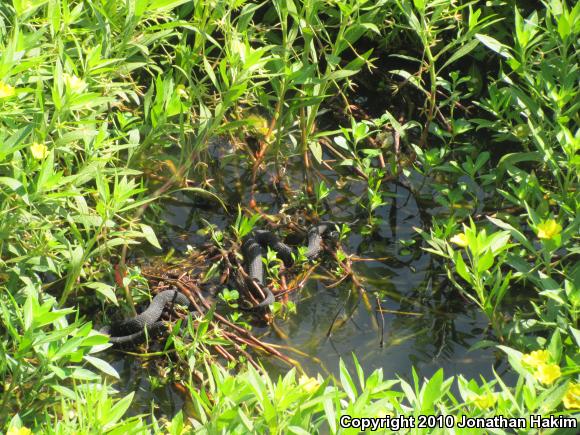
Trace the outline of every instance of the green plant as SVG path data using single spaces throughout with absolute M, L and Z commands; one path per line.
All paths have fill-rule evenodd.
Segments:
M 118 400 L 114 400 L 110 395 L 116 392 L 105 385 L 94 384 L 90 385 L 81 384 L 74 389 L 74 394 L 64 397 L 60 403 L 59 416 L 45 411 L 44 420 L 42 427 L 43 433 L 50 434 L 78 433 L 87 434 L 96 432 L 111 434 L 136 433 L 148 433 L 148 426 L 143 420 L 142 416 L 125 417 L 135 394 L 133 392 Z
M 351 166 L 355 167 L 362 174 L 367 177 L 372 170 L 372 159 L 380 155 L 381 151 L 368 145 L 364 149 L 362 146 L 366 144 L 366 140 L 379 131 L 377 130 L 370 130 L 371 123 L 362 121 L 358 122 L 353 118 L 351 118 L 351 124 L 350 128 L 340 127 L 341 135 L 335 136 L 333 142 L 344 151 L 349 152 L 347 156 L 341 160 L 340 165 Z
M 188 420 L 196 431 L 260 432 L 267 431 L 274 433 L 325 431 L 332 433 L 360 433 L 360 426 L 352 425 L 353 419 L 374 417 L 396 420 L 395 417 L 413 418 L 415 430 L 421 433 L 420 424 L 434 426 L 426 420 L 432 417 L 443 433 L 457 427 L 461 415 L 468 417 L 528 417 L 533 414 L 548 415 L 564 406 L 563 416 L 571 415 L 580 403 L 573 395 L 575 386 L 568 373 L 547 385 L 526 382 L 531 372 L 523 371 L 515 388 L 508 387 L 496 373 L 494 380 L 477 382 L 461 376 L 446 378 L 441 368 L 430 378 L 421 380 L 413 369 L 412 384 L 403 379 L 385 381 L 381 370 L 376 370 L 367 377 L 354 357 L 354 377 L 344 363 L 340 361 L 340 379 L 332 382 L 302 375 L 298 380 L 294 369 L 276 380 L 250 367 L 235 376 L 216 366 L 205 365 L 204 372 L 208 380 L 209 392 L 199 391 L 190 384 L 194 417 Z M 516 368 L 521 366 L 509 349 L 502 347 L 510 356 L 510 361 Z M 456 381 L 459 392 L 458 397 L 451 390 Z M 178 415 L 175 422 L 181 426 L 183 417 Z M 385 429 L 395 430 L 395 425 Z M 530 433 L 541 433 L 538 429 Z
M 571 77 L 578 77 L 578 69 L 571 64 L 571 41 L 580 29 L 570 24 L 580 12 L 580 7 L 569 8 L 565 2 L 547 2 L 524 18 L 520 8 L 514 7 L 513 45 L 481 33 L 475 36 L 501 59 L 499 78 L 492 81 L 487 99 L 476 103 L 492 117 L 474 120 L 480 127 L 492 131 L 495 144 L 507 140 L 515 142 L 515 151 L 500 155 L 494 169 L 485 164 L 495 156 L 485 153 L 463 157 L 464 162 L 438 163 L 438 168 L 432 165 L 439 155 L 446 155 L 448 151 L 416 151 L 426 174 L 440 170 L 461 175 L 476 202 L 481 204 L 483 195 L 477 193 L 476 178 L 488 187 L 496 187 L 496 203 L 507 202 L 507 213 L 500 211 L 475 225 L 472 221 L 458 234 L 455 223 L 458 217 L 455 212 L 445 220 L 437 219 L 429 236 L 423 233 L 431 251 L 447 259 L 448 274 L 460 292 L 478 304 L 489 317 L 496 336 L 508 344 L 501 347 L 508 355 L 513 367 L 521 376 L 516 389 L 518 408 L 509 412 L 522 413 L 523 400 L 531 411 L 549 408 L 577 385 L 568 375 L 577 375 L 578 357 L 577 347 L 578 297 L 577 275 L 580 270 L 571 258 L 577 250 L 578 214 L 578 173 L 574 155 L 579 143 L 574 137 L 578 122 L 571 96 L 577 86 L 570 82 Z M 505 316 L 501 302 L 511 288 L 520 287 L 535 291 L 531 301 L 532 313 L 517 308 L 512 318 Z M 462 201 L 461 189 L 443 186 L 439 190 L 447 196 L 438 201 L 451 208 Z M 455 273 L 461 276 L 467 288 L 453 277 Z M 525 355 L 513 347 L 534 351 Z M 556 381 L 562 378 L 569 380 L 549 388 Z M 565 78 L 554 64 L 567 70 Z M 471 145 L 466 152 L 472 153 L 479 147 Z M 490 223 L 501 230 L 491 233 Z M 535 361 L 533 355 L 542 355 L 542 361 Z M 520 364 L 522 359 L 536 365 Z M 454 250 L 449 242 L 460 247 Z M 545 336 L 553 337 L 547 343 Z
M 223 289 L 220 293 L 219 296 L 223 301 L 231 307 L 233 308 L 237 308 L 238 306 L 237 302 L 239 298 L 239 292 L 236 290 Z
M 280 143 L 283 133 L 298 123 L 300 148 L 307 168 L 310 166 L 309 151 L 319 163 L 322 157 L 321 146 L 314 136 L 316 120 L 322 103 L 334 88 L 342 93 L 344 86 L 349 84 L 348 78 L 358 73 L 369 61 L 372 49 L 361 54 L 357 52 L 354 45 L 361 37 L 372 32 L 380 33 L 374 21 L 377 12 L 383 4 L 366 1 L 349 1 L 337 3 L 314 0 L 305 2 L 274 1 L 273 5 L 281 25 L 281 40 L 276 40 L 279 46 L 268 65 L 273 77 L 272 83 L 276 104 L 271 128 L 278 127 L 276 143 Z M 355 57 L 343 66 L 343 58 L 348 56 L 349 50 Z
M 282 260 L 277 257 L 276 251 L 268 247 L 266 254 L 266 256 L 262 258 L 264 264 L 268 275 L 276 282 L 279 280 L 279 276 L 280 268 L 283 263 Z
M 457 73 L 452 71 L 449 75 L 452 81 L 444 79 L 444 71 L 474 50 L 479 43 L 479 32 L 498 21 L 492 16 L 484 16 L 481 9 L 474 9 L 475 2 L 466 2 L 461 4 L 448 0 L 440 0 L 427 2 L 423 0 L 397 0 L 397 4 L 406 20 L 408 28 L 413 32 L 420 42 L 422 53 L 420 57 L 406 57 L 406 59 L 415 61 L 419 68 L 416 74 L 411 74 L 405 70 L 394 70 L 390 72 L 400 76 L 408 83 L 425 95 L 424 111 L 426 119 L 423 128 L 419 148 L 424 148 L 429 131 L 438 132 L 438 126 L 433 126 L 434 119 L 448 106 L 452 114 L 458 99 L 455 89 L 460 82 Z M 452 117 L 452 137 L 470 129 L 469 123 L 464 120 L 456 120 Z M 441 101 L 438 98 L 438 91 L 440 86 L 450 91 L 450 95 Z M 450 38 L 445 36 L 451 22 L 453 25 L 453 32 Z M 422 76 L 427 73 L 427 80 Z M 446 41 L 442 45 L 439 41 Z M 467 93 L 464 97 L 471 96 Z
M 4 380 L 0 400 L 0 421 L 4 424 L 12 414 L 17 413 L 23 418 L 28 420 L 58 404 L 60 400 L 55 394 L 74 396 L 72 388 L 75 382 L 88 382 L 95 384 L 102 380 L 100 376 L 86 367 L 94 367 L 108 375 L 120 378 L 114 368 L 93 354 L 106 347 L 107 338 L 92 331 L 91 324 L 75 320 L 71 322 L 67 321 L 66 316 L 74 312 L 74 308 L 54 309 L 55 301 L 50 299 L 40 304 L 37 293 L 32 293 L 27 296 L 24 303 L 20 303 L 8 294 L 4 293 L 0 303 L 0 319 L 3 333 L 1 351 L 0 374 Z
M 232 225 L 232 229 L 238 241 L 240 241 L 247 235 L 252 231 L 258 221 L 262 217 L 258 214 L 254 214 L 249 218 L 243 215 L 240 207 L 238 205 L 238 213 L 234 225 Z
M 469 227 L 464 225 L 464 231 L 453 236 L 448 242 L 442 239 L 435 238 L 432 233 L 430 237 L 422 233 L 431 247 L 425 250 L 450 260 L 454 266 L 448 268 L 448 276 L 460 292 L 477 304 L 487 316 L 491 323 L 495 333 L 499 338 L 503 338 L 503 333 L 500 305 L 510 284 L 512 273 L 503 274 L 501 268 L 505 260 L 506 251 L 513 246 L 508 243 L 511 234 L 507 231 L 499 231 L 488 235 L 485 229 L 478 230 L 472 220 Z M 474 294 L 464 288 L 454 277 L 454 270 L 473 289 Z M 457 245 L 460 249 L 454 250 L 450 243 Z
M 372 226 L 373 224 L 373 213 L 377 208 L 386 204 L 383 200 L 383 195 L 381 189 L 382 180 L 384 174 L 380 171 L 371 171 L 368 176 L 367 195 L 367 203 L 365 207 L 367 211 L 369 225 Z
M 315 212 L 319 212 L 321 206 L 323 201 L 329 196 L 332 190 L 323 182 L 325 181 L 320 181 L 315 187 L 314 193 L 315 203 L 313 204 Z
M 358 432 L 357 428 L 339 428 L 341 416 L 438 416 L 446 424 L 459 415 L 479 417 L 568 414 L 578 409 L 579 284 L 578 247 L 579 210 L 578 43 L 580 6 L 561 0 L 534 2 L 437 0 L 357 1 L 194 2 L 183 0 L 14 1 L 0 3 L 0 383 L 0 422 L 8 432 L 106 433 L 207 431 Z M 431 252 L 442 258 L 453 285 L 486 314 L 519 380 L 508 387 L 499 375 L 477 381 L 456 377 L 459 395 L 453 393 L 454 378 L 445 378 L 442 371 L 423 381 L 414 370 L 411 379 L 384 380 L 380 370 L 366 376 L 355 359 L 353 376 L 341 362 L 339 380 L 297 377 L 296 370 L 276 380 L 251 367 L 240 341 L 239 358 L 228 358 L 237 375 L 218 365 L 212 349 L 226 350 L 228 332 L 212 322 L 213 312 L 176 324 L 163 350 L 143 357 L 167 357 L 168 373 L 188 384 L 194 414 L 178 413 L 168 425 L 149 416 L 129 418 L 132 394 L 119 399 L 107 383 L 119 374 L 96 353 L 108 346 L 106 337 L 91 330 L 96 306 L 113 303 L 133 310 L 133 296 L 150 297 L 140 270 L 124 268 L 128 247 L 146 242 L 159 249 L 156 231 L 164 230 L 162 198 L 178 190 L 209 197 L 226 207 L 214 189 L 213 168 L 239 159 L 250 163 L 254 182 L 258 171 L 275 162 L 280 177 L 297 152 L 304 161 L 305 177 L 315 196 L 300 204 L 320 215 L 332 189 L 315 177 L 315 163 L 322 163 L 324 145 L 351 172 L 338 183 L 364 182 L 360 204 L 368 218 L 367 232 L 379 222 L 376 212 L 389 195 L 384 177 L 404 183 L 420 208 L 437 214 L 423 234 Z M 362 119 L 350 107 L 361 83 L 379 81 L 374 97 L 385 105 L 378 120 Z M 232 230 L 239 243 L 256 225 L 261 215 L 245 215 L 240 205 Z M 347 114 L 351 125 L 319 132 L 319 114 L 327 112 L 323 125 Z M 219 250 L 229 246 L 227 235 L 210 224 L 207 231 Z M 511 309 L 508 298 L 520 291 L 530 292 L 529 305 Z M 229 140 L 228 152 L 216 159 L 211 148 L 217 135 Z M 336 252 L 339 276 L 344 276 L 348 258 L 340 248 Z M 279 263 L 271 251 L 266 258 L 271 276 L 277 277 Z M 201 277 L 206 281 L 216 277 L 220 263 L 214 262 Z M 235 309 L 238 294 L 224 290 L 221 298 Z M 275 303 L 273 310 L 288 314 L 297 307 Z M 237 325 L 249 329 L 236 310 L 228 316 Z M 350 226 L 341 225 L 339 239 L 345 240 Z M 123 299 L 113 284 L 125 289 Z M 166 381 L 156 376 L 154 388 Z M 303 249 L 296 260 L 306 261 Z M 492 346 L 491 339 L 476 346 Z

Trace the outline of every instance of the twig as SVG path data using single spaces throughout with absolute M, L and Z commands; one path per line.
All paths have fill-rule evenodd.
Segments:
M 380 347 L 383 348 L 384 346 L 384 332 L 385 322 L 380 300 L 378 296 L 378 295 L 375 294 L 377 305 L 379 309 L 375 311 L 375 317 L 379 312 L 381 315 L 381 330 L 380 343 Z

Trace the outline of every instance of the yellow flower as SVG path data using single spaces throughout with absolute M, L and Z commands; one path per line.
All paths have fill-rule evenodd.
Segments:
M 254 114 L 249 115 L 245 118 L 248 122 L 250 129 L 252 129 L 254 133 L 256 133 L 261 136 L 265 137 L 270 132 L 268 120 L 261 116 Z
M 39 143 L 33 143 L 30 148 L 30 150 L 34 158 L 41 160 L 45 158 L 48 154 L 48 149 L 45 144 Z
M 525 124 L 520 124 L 516 126 L 515 126 L 512 132 L 515 136 L 521 139 L 526 138 L 530 133 L 530 128 Z
M 64 81 L 66 86 L 72 90 L 74 92 L 82 92 L 86 86 L 86 82 L 81 79 L 75 75 L 71 75 L 67 73 L 64 73 L 63 76 Z
M 561 371 L 559 365 L 553 364 L 540 364 L 537 368 L 536 372 L 534 374 L 534 378 L 540 382 L 547 385 L 551 385 L 557 379 L 561 376 Z
M 315 378 L 309 377 L 306 375 L 302 375 L 299 380 L 299 385 L 303 387 L 303 389 L 309 393 L 312 393 L 317 390 L 320 385 L 320 383 Z
M 5 83 L 0 81 L 0 99 L 7 98 L 13 96 L 15 93 L 15 88 Z
M 370 412 L 371 416 L 375 418 L 383 418 L 388 416 L 391 417 L 395 417 L 395 414 L 387 408 L 380 406 L 379 406 L 374 409 L 374 412 Z
M 550 355 L 548 351 L 544 350 L 538 350 L 532 352 L 528 354 L 523 355 L 522 361 L 529 366 L 536 368 L 541 364 L 545 364 L 548 360 Z
M 176 91 L 180 98 L 184 98 L 184 99 L 188 98 L 188 94 L 186 89 L 185 89 L 184 85 L 181 84 L 176 87 Z
M 543 222 L 537 225 L 537 235 L 539 239 L 552 239 L 560 233 L 563 227 L 553 219 L 548 220 Z
M 453 236 L 450 240 L 450 242 L 455 244 L 463 248 L 467 247 L 469 243 L 468 239 L 465 233 L 460 233 Z
M 571 383 L 568 388 L 563 398 L 563 402 L 566 409 L 580 409 L 580 384 L 575 383 Z
M 493 407 L 497 401 L 497 397 L 493 393 L 489 392 L 482 395 L 473 396 L 469 401 L 475 405 L 479 409 L 484 409 Z
M 33 433 L 32 432 L 29 428 L 25 427 L 17 428 L 13 426 L 7 431 L 7 435 L 30 435 Z

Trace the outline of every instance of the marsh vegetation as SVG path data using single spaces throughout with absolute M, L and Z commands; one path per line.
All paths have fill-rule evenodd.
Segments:
M 580 405 L 580 250 L 579 63 L 580 5 L 568 1 L 276 0 L 269 2 L 205 0 L 17 0 L 0 2 L 0 425 L 8 434 L 49 433 L 359 433 L 339 426 L 340 417 L 420 416 L 515 417 L 577 415 Z M 335 221 L 336 240 L 313 262 L 298 248 L 294 253 L 295 266 L 287 269 L 273 249 L 264 253 L 264 270 L 277 302 L 258 313 L 245 310 L 247 294 L 228 279 L 241 268 L 240 246 L 253 229 L 268 228 L 291 240 L 294 232 L 322 221 Z M 200 306 L 196 314 L 178 310 L 164 337 L 131 349 L 113 349 L 101 327 L 132 316 L 168 285 L 182 286 Z

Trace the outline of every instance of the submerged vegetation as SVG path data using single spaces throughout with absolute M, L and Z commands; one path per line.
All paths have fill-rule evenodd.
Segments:
M 201 432 L 268 433 L 359 432 L 340 427 L 341 417 L 415 416 L 490 417 L 575 416 L 580 408 L 580 253 L 579 4 L 560 0 L 542 2 L 423 0 L 275 0 L 271 2 L 164 0 L 16 0 L 0 3 L 0 423 L 5 433 L 174 433 Z M 155 359 L 159 375 L 150 382 L 173 383 L 185 396 L 183 409 L 171 417 L 131 410 L 134 393 L 118 394 L 123 379 L 107 358 L 108 337 L 97 331 L 114 316 L 131 317 L 137 304 L 149 300 L 154 286 L 133 257 L 147 245 L 159 252 L 165 247 L 164 207 L 179 191 L 193 195 L 201 205 L 223 209 L 227 225 L 206 222 L 206 245 L 217 252 L 232 251 L 252 229 L 264 224 L 282 227 L 299 219 L 331 221 L 332 192 L 358 182 L 355 222 L 340 222 L 338 240 L 375 235 L 386 219 L 379 211 L 398 197 L 389 188 L 391 181 L 404 187 L 432 212 L 415 239 L 397 241 L 403 249 L 429 252 L 446 276 L 448 289 L 483 313 L 489 325 L 476 346 L 508 360 L 513 383 L 494 371 L 492 378 L 469 379 L 460 373 L 447 377 L 442 369 L 424 379 L 414 369 L 406 373 L 363 372 L 355 349 L 351 371 L 341 359 L 337 378 L 304 372 L 298 364 L 281 377 L 267 373 L 250 341 L 252 317 L 241 311 L 241 289 L 225 288 L 202 316 L 183 316 L 160 347 L 136 351 L 144 365 Z M 267 253 L 266 271 L 281 299 L 271 307 L 275 318 L 293 317 L 297 302 L 286 299 L 287 288 L 299 288 L 313 272 L 301 250 L 295 257 L 304 268 L 286 288 L 282 265 L 273 251 Z M 383 297 L 365 292 L 364 281 L 351 266 L 353 255 L 338 244 L 326 282 L 350 280 L 365 303 Z M 220 192 L 221 173 L 233 159 L 250 172 L 246 196 L 233 205 Z M 271 191 L 284 200 L 278 214 L 260 200 L 259 179 L 268 175 Z M 221 276 L 224 264 L 208 260 L 198 275 L 200 285 Z M 172 266 L 200 254 L 197 245 L 185 260 L 166 250 L 162 261 Z M 286 169 L 290 163 L 301 165 L 301 180 L 291 179 Z M 295 362 L 276 347 L 268 347 L 291 365 Z M 328 172 L 339 177 L 336 185 L 328 181 Z

